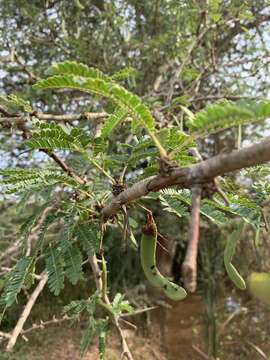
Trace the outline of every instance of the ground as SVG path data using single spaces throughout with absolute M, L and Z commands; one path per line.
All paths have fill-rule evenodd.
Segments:
M 204 359 L 212 360 L 207 354 L 207 333 L 205 307 L 200 297 L 194 296 L 168 309 L 161 308 L 146 316 L 130 320 L 136 323 L 137 330 L 126 327 L 125 333 L 135 360 L 200 360 Z M 224 311 L 222 303 L 217 306 L 218 316 L 219 354 L 217 360 L 253 360 L 270 359 L 270 310 L 263 305 L 251 299 L 244 299 L 228 311 Z M 0 354 L 0 360 L 79 360 L 79 345 L 85 323 L 81 322 L 73 325 L 66 321 L 60 324 L 51 325 L 42 330 L 36 330 L 28 334 L 28 343 L 21 338 L 16 346 L 14 354 Z M 116 332 L 112 330 L 109 337 L 106 360 L 120 360 L 120 342 Z M 98 360 L 98 350 L 95 342 L 82 360 Z

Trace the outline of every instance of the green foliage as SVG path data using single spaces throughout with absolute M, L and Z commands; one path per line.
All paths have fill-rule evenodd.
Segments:
M 75 300 L 73 301 L 64 307 L 64 312 L 68 315 L 70 319 L 74 321 L 78 319 L 81 314 L 85 311 L 86 311 L 89 301 L 87 300 Z
M 202 109 L 206 99 L 221 94 L 228 96 L 236 94 L 250 95 L 267 93 L 267 81 L 261 81 L 263 67 L 268 68 L 262 57 L 265 26 L 265 2 L 244 2 L 240 4 L 212 0 L 202 7 L 200 2 L 157 2 L 153 11 L 153 3 L 145 1 L 138 6 L 137 2 L 117 2 L 117 6 L 101 1 L 76 0 L 68 6 L 63 2 L 45 2 L 43 6 L 35 2 L 1 2 L 0 7 L 4 31 L 1 40 L 2 48 L 11 50 L 7 57 L 3 51 L 1 85 L 8 92 L 23 93 L 23 97 L 11 95 L 1 97 L 0 102 L 5 110 L 12 111 L 26 119 L 30 137 L 25 143 L 30 149 L 63 150 L 60 156 L 72 170 L 74 157 L 84 160 L 84 165 L 76 172 L 85 178 L 87 183 L 80 187 L 72 177 L 54 169 L 39 169 L 41 158 L 29 152 L 20 154 L 19 137 L 15 134 L 17 121 L 0 121 L 4 129 L 1 139 L 1 152 L 4 166 L 35 167 L 33 170 L 16 168 L 14 173 L 1 170 L 0 194 L 31 193 L 29 199 L 21 201 L 39 209 L 23 224 L 21 235 L 25 240 L 38 221 L 38 215 L 44 201 L 43 191 L 51 192 L 46 201 L 55 204 L 54 211 L 47 216 L 38 233 L 38 240 L 32 247 L 34 261 L 43 267 L 43 259 L 51 269 L 50 282 L 54 292 L 62 288 L 64 275 L 74 284 L 82 277 L 82 255 L 98 252 L 101 238 L 97 210 L 103 207 L 111 195 L 111 179 L 100 177 L 98 166 L 116 180 L 125 171 L 128 186 L 140 179 L 157 173 L 160 144 L 180 166 L 188 166 L 196 160 L 188 155 L 188 147 L 197 145 L 192 140 L 230 127 L 262 120 L 269 116 L 269 103 L 265 101 L 248 101 L 242 102 L 222 101 Z M 262 217 L 261 205 L 270 195 L 269 180 L 266 176 L 244 190 L 228 191 L 229 206 L 216 194 L 213 200 L 203 199 L 201 210 L 202 216 L 220 227 L 238 215 L 257 229 L 261 227 Z M 81 121 L 77 128 L 50 123 L 32 121 L 37 110 L 52 113 L 81 113 L 85 111 L 111 111 L 114 102 L 114 110 L 104 122 L 99 139 L 94 137 L 92 121 Z M 190 191 L 167 190 L 162 192 L 159 198 L 163 209 L 180 217 L 188 217 L 191 201 Z M 91 318 L 85 339 L 86 349 L 93 332 L 99 334 L 100 352 L 103 357 L 106 329 L 106 323 L 93 318 L 97 300 L 75 305 L 78 312 L 87 311 Z M 51 77 L 37 82 L 36 89 L 50 88 L 56 90 L 42 95 L 37 91 L 34 95 L 29 85 L 43 74 L 49 63 L 65 58 L 77 58 L 78 62 L 66 61 L 52 65 L 47 73 Z M 63 216 L 66 226 L 60 237 L 48 231 L 50 225 L 56 223 Z M 163 114 L 165 122 L 156 124 L 147 105 L 139 97 Z M 126 306 L 118 293 L 110 309 L 118 315 Z M 108 239 L 114 243 L 115 237 L 109 235 L 121 221 L 121 216 L 108 220 Z M 252 81 L 235 78 L 235 70 L 252 76 Z M 127 118 L 131 120 L 122 132 L 116 133 L 115 129 Z M 186 114 L 190 117 L 189 134 L 179 130 L 187 129 L 183 119 Z M 134 95 L 116 82 L 121 81 L 134 90 Z M 228 67 L 219 68 L 229 53 Z M 91 98 L 78 95 L 79 90 L 95 96 Z M 110 76 L 81 62 L 104 69 Z M 239 26 L 231 27 L 232 19 L 239 19 Z M 139 209 L 135 201 L 127 212 Z M 2 197 L 16 202 L 19 196 Z M 194 116 L 187 107 L 200 110 Z M 80 210 L 71 214 L 73 203 Z M 23 98 L 30 98 L 34 110 Z M 48 46 L 53 33 L 54 46 Z M 207 22 L 203 21 L 201 14 L 207 14 Z M 12 137 L 6 123 L 11 123 Z M 49 235 L 54 238 L 48 248 Z M 201 143 L 212 146 L 212 136 L 209 142 Z M 207 44 L 215 44 L 215 54 L 212 47 Z M 246 71 L 246 58 L 250 65 Z M 139 69 L 135 82 L 135 69 Z M 247 134 L 251 141 L 254 134 Z M 235 47 L 235 38 L 240 39 Z M 124 137 L 131 127 L 131 133 Z M 262 41 L 257 42 L 259 34 Z M 93 167 L 93 158 L 97 166 Z
M 126 67 L 117 72 L 113 74 L 111 78 L 114 80 L 119 81 L 121 81 L 129 78 L 136 75 L 136 69 L 135 69 L 131 67 Z
M 189 129 L 193 132 L 203 135 L 207 135 L 229 128 L 239 125 L 266 120 L 270 115 L 270 102 L 266 101 L 235 101 L 237 102 L 222 100 L 208 106 L 191 117 L 189 123 Z
M 91 317 L 88 322 L 88 324 L 83 334 L 83 336 L 80 343 L 80 356 L 83 357 L 86 353 L 88 349 L 91 344 L 93 336 L 95 332 L 95 327 L 96 323 L 95 322 Z
M 174 194 L 165 190 L 161 192 L 163 194 L 159 197 L 162 206 L 165 211 L 176 214 L 179 217 L 187 216 L 188 214 L 186 205 L 181 202 L 175 193 Z
M 246 222 L 250 224 L 256 229 L 260 227 L 261 213 L 261 208 L 251 199 L 245 196 L 230 194 L 226 194 L 226 195 L 230 202 L 229 206 L 223 204 L 218 201 L 207 199 L 203 199 L 201 202 L 200 213 L 214 223 L 221 226 L 227 223 L 233 216 L 238 215 Z M 191 205 L 191 195 L 189 191 L 185 190 L 176 190 L 169 188 L 171 189 L 165 189 L 160 191 L 162 195 L 160 195 L 161 204 L 166 211 L 174 213 L 179 217 L 188 216 L 187 207 Z
M 98 225 L 94 223 L 89 223 L 91 224 L 77 224 L 74 230 L 74 236 L 77 237 L 79 243 L 82 247 L 85 252 L 90 255 L 93 254 L 98 251 L 99 246 L 100 242 L 100 230 Z
M 47 75 L 71 75 L 80 76 L 86 78 L 92 78 L 103 79 L 109 81 L 111 80 L 111 78 L 103 73 L 103 72 L 95 68 L 89 67 L 87 65 L 73 61 L 66 61 L 64 62 L 56 63 L 51 66 L 46 72 Z
M 62 216 L 61 212 L 57 212 L 53 211 L 49 213 L 44 220 L 41 225 L 38 232 L 38 240 L 34 246 L 34 252 L 35 256 L 38 256 L 39 252 L 43 252 L 44 243 L 45 237 L 47 233 L 49 227 L 54 223 L 59 220 Z
M 242 290 L 246 289 L 245 281 L 244 280 L 233 265 L 232 263 L 232 259 L 236 249 L 237 241 L 238 241 L 240 237 L 244 227 L 244 223 L 241 223 L 235 231 L 231 233 L 227 240 L 226 245 L 226 247 L 224 253 L 224 262 L 226 270 L 230 278 L 233 282 L 235 286 Z
M 69 246 L 68 246 L 64 254 L 65 271 L 66 275 L 70 282 L 74 285 L 81 279 L 83 275 L 82 270 L 82 255 L 80 251 L 76 245 L 71 245 Z
M 69 126 L 63 126 L 53 123 L 54 122 L 49 123 L 38 121 L 34 121 L 33 125 L 40 130 L 36 131 L 33 131 L 30 139 L 25 141 L 27 146 L 32 149 L 42 149 L 53 150 L 57 149 L 64 150 L 74 150 L 83 149 L 90 143 L 90 138 L 83 130 Z
M 62 174 L 59 170 L 54 168 L 42 169 L 27 169 L 15 168 L 13 169 L 6 169 L 0 170 L 0 175 L 3 177 L 0 180 L 0 188 L 2 193 L 10 194 L 14 193 L 18 193 L 42 189 L 47 186 L 51 186 L 60 183 L 68 185 L 72 187 L 77 185 L 76 181 L 70 177 Z
M 131 306 L 127 300 L 123 300 L 125 296 L 119 293 L 117 293 L 114 298 L 112 302 L 112 309 L 113 313 L 117 316 L 119 316 L 124 313 L 132 314 L 134 311 L 133 307 Z
M 38 90 L 47 89 L 55 89 L 68 88 L 98 95 L 106 97 L 112 100 L 120 107 L 126 110 L 137 119 L 145 129 L 151 132 L 153 131 L 155 122 L 147 106 L 142 103 L 139 97 L 131 93 L 121 86 L 120 85 L 106 79 L 91 77 L 92 78 L 68 74 L 69 75 L 56 75 L 43 80 L 38 81 L 33 87 Z
M 48 284 L 51 291 L 55 296 L 59 295 L 61 291 L 64 287 L 64 261 L 63 256 L 61 252 L 57 247 L 50 244 L 45 255 L 46 268 L 48 275 Z
M 26 282 L 29 272 L 32 268 L 33 258 L 28 256 L 29 257 L 22 257 L 8 275 L 7 282 L 0 300 L 6 307 L 10 307 L 16 300 L 17 296 Z
M 99 349 L 100 359 L 103 359 L 105 354 L 106 340 L 107 333 L 109 329 L 108 327 L 109 321 L 108 317 L 104 318 L 100 317 L 96 318 L 97 305 L 99 305 L 102 303 L 97 292 L 96 291 L 89 299 L 85 300 L 79 300 L 73 301 L 69 304 L 65 306 L 64 311 L 73 321 L 79 318 L 84 313 L 86 313 L 88 317 L 88 321 L 87 326 L 82 337 L 80 345 L 80 353 L 82 357 L 85 355 L 88 349 L 92 342 L 95 333 L 98 337 L 99 345 Z M 121 306 L 121 301 L 114 305 L 117 307 Z M 128 307 L 125 304 L 121 307 Z
M 127 115 L 127 111 L 126 111 L 121 108 L 116 108 L 116 109 L 113 114 L 110 115 L 106 120 L 101 130 L 101 137 L 103 138 L 107 138 L 116 127 L 124 120 Z
M 0 104 L 3 104 L 8 110 L 17 111 L 22 111 L 27 113 L 31 113 L 33 110 L 29 102 L 25 100 L 17 95 L 13 94 L 6 96 L 0 96 Z

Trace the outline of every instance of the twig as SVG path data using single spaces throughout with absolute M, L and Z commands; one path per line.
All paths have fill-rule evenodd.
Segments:
M 21 67 L 24 72 L 28 75 L 29 79 L 30 82 L 33 83 L 38 80 L 38 77 L 32 72 L 28 69 L 28 68 L 23 62 L 16 52 L 14 52 L 14 58 L 19 66 Z
M 51 320 L 45 321 L 40 320 L 40 323 L 38 324 L 33 324 L 30 328 L 21 331 L 21 335 L 25 335 L 25 334 L 30 332 L 34 330 L 41 329 L 42 329 L 46 326 L 52 324 L 60 323 L 67 320 L 70 320 L 70 318 L 66 315 L 59 319 L 58 319 L 54 316 Z
M 1 337 L 4 338 L 8 339 L 12 336 L 11 335 L 10 333 L 7 333 L 0 331 L 0 339 Z
M 119 323 L 119 317 L 114 314 L 113 315 L 110 311 L 110 315 L 115 326 L 120 336 L 122 345 L 122 350 L 121 359 L 125 358 L 129 360 L 134 360 L 127 343 L 125 339 L 125 336 Z M 103 287 L 102 280 L 102 273 L 98 265 L 96 255 L 89 255 L 89 257 L 88 257 L 91 268 L 93 272 L 97 290 L 101 292 L 102 292 Z M 107 305 L 111 306 L 110 300 L 109 299 L 107 295 L 105 295 L 105 299 L 104 300 L 106 304 Z
M 229 315 L 227 319 L 221 324 L 219 328 L 218 333 L 219 336 L 224 332 L 225 328 L 235 317 L 243 312 L 244 312 L 245 308 L 239 308 L 241 309 L 236 309 L 233 313 Z
M 244 99 L 253 100 L 261 100 L 262 98 L 263 97 L 255 96 L 250 96 L 240 95 L 242 96 L 236 95 L 227 95 L 223 94 L 225 95 L 211 95 L 199 97 L 192 99 L 192 102 L 202 102 L 211 100 L 211 101 L 215 100 L 219 100 L 224 99 L 235 101 Z
M 247 340 L 246 343 L 250 345 L 261 357 L 262 358 L 266 360 L 268 359 L 267 355 L 256 345 L 252 343 L 253 342 Z
M 197 263 L 198 245 L 199 237 L 200 215 L 200 205 L 202 189 L 198 185 L 191 188 L 192 194 L 192 205 L 188 236 L 189 236 L 187 249 L 184 262 L 183 261 L 182 268 L 184 285 L 187 290 L 191 292 L 195 292 L 197 285 Z
M 29 115 L 31 115 L 36 117 L 41 120 L 58 121 L 71 122 L 77 120 L 82 120 L 84 119 L 89 120 L 93 120 L 102 119 L 108 117 L 109 114 L 105 112 L 89 113 L 91 112 L 84 112 L 80 114 L 64 114 L 60 115 L 52 114 L 48 114 L 40 112 L 34 111 L 34 112 Z
M 200 349 L 195 345 L 192 345 L 192 348 L 206 360 L 213 360 L 213 358 L 208 356 L 207 354 L 206 354 Z
M 11 336 L 6 347 L 6 352 L 11 352 L 16 343 L 18 337 L 22 331 L 24 324 L 28 317 L 39 295 L 42 291 L 44 287 L 47 282 L 48 278 L 46 271 L 43 271 L 41 274 L 42 277 L 37 286 L 31 295 L 15 327 L 12 332 Z
M 69 167 L 64 161 L 60 159 L 58 155 L 57 155 L 53 152 L 48 151 L 50 150 L 45 149 L 41 149 L 39 150 L 45 153 L 57 163 L 62 169 L 65 172 L 80 184 L 82 185 L 85 184 L 85 180 L 75 173 L 74 170 Z
M 34 111 L 28 115 L 33 116 L 41 120 L 51 121 L 64 122 L 72 122 L 76 120 L 96 120 L 105 118 L 109 116 L 109 114 L 105 112 L 85 112 L 77 114 L 52 114 L 44 113 L 36 111 Z M 10 123 L 15 122 L 19 120 L 22 121 L 27 122 L 27 118 L 21 115 L 22 114 L 11 113 L 7 112 L 3 107 L 0 107 L 0 112 L 5 116 L 0 118 L 1 122 L 5 121 Z
M 154 310 L 158 307 L 156 306 L 151 306 L 153 307 L 149 307 L 142 309 L 137 310 L 131 313 L 126 313 L 121 315 L 121 318 L 126 317 L 134 316 L 142 313 Z

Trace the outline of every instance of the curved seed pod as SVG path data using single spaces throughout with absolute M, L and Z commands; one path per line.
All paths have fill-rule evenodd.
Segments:
M 230 278 L 235 285 L 237 287 L 242 290 L 245 290 L 246 288 L 246 284 L 244 280 L 235 267 L 230 263 L 226 268 L 228 274 Z
M 230 235 L 227 241 L 224 253 L 224 264 L 228 275 L 232 281 L 235 285 L 237 287 L 242 290 L 246 290 L 246 285 L 244 280 L 232 263 L 232 259 L 236 249 L 237 241 L 240 237 L 244 227 L 244 223 L 241 223 L 238 228 Z
M 252 295 L 262 301 L 265 305 L 270 305 L 270 273 L 262 273 L 252 272 L 248 279 L 248 283 L 249 289 Z
M 156 266 L 156 254 L 157 234 L 157 230 L 156 225 L 153 218 L 150 212 L 147 216 L 147 225 L 143 229 L 143 233 L 141 242 L 140 253 L 140 257 L 143 270 L 148 281 L 155 287 L 162 289 L 166 296 L 172 300 L 176 301 L 181 300 L 185 298 L 187 294 L 185 289 L 170 281 L 160 273 Z

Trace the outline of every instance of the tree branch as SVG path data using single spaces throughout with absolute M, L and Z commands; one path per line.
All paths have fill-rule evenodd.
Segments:
M 196 289 L 197 285 L 197 262 L 198 246 L 199 238 L 200 216 L 200 205 L 202 190 L 200 186 L 195 186 L 191 188 L 192 196 L 192 204 L 190 221 L 189 226 L 188 241 L 188 245 L 184 261 L 182 265 L 183 278 L 184 282 L 184 287 L 189 291 L 193 293 Z
M 113 198 L 111 202 L 101 211 L 101 218 L 105 221 L 111 216 L 117 213 L 123 205 L 129 203 L 142 197 L 153 191 L 157 191 L 164 188 L 177 185 L 181 188 L 190 188 L 197 184 L 202 184 L 210 181 L 217 177 L 226 173 L 261 164 L 270 161 L 270 137 L 269 137 L 259 143 L 228 154 L 221 154 L 191 166 L 172 170 L 169 176 L 164 176 L 158 175 L 149 177 L 136 183 L 128 189 L 121 192 L 118 196 Z
M 23 329 L 24 324 L 28 317 L 39 295 L 42 291 L 47 282 L 48 278 L 46 271 L 43 271 L 41 274 L 42 277 L 37 286 L 31 295 L 14 329 L 13 330 L 5 350 L 8 352 L 11 352 L 16 343 L 18 337 L 22 331 Z
M 52 114 L 48 114 L 40 112 L 34 111 L 31 115 L 36 117 L 41 120 L 58 121 L 71 122 L 77 120 L 82 120 L 84 119 L 89 120 L 93 120 L 102 119 L 108 117 L 109 114 L 105 112 L 89 113 L 91 112 L 84 112 L 80 114 L 64 114 L 60 115 Z

